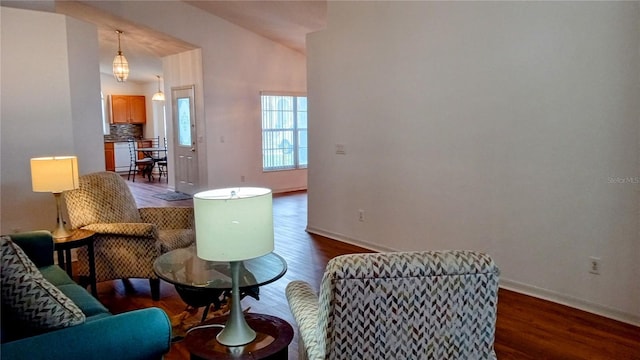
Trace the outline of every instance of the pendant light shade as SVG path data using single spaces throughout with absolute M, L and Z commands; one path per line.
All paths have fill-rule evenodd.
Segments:
M 155 101 L 165 101 L 165 96 L 160 87 L 160 77 L 159 75 L 155 75 L 157 76 L 158 84 L 158 91 L 153 95 L 152 100 Z
M 129 73 L 129 67 L 128 62 L 121 50 L 120 43 L 120 37 L 123 32 L 119 30 L 115 30 L 118 35 L 118 50 L 117 54 L 114 59 L 113 64 L 113 72 L 114 76 L 118 82 L 124 82 L 127 80 Z

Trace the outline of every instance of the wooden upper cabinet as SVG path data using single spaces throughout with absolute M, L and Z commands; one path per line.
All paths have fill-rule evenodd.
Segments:
M 133 95 L 111 95 L 111 122 L 115 124 L 142 124 L 146 123 L 146 105 L 145 96 Z
M 111 95 L 111 117 L 112 123 L 118 124 L 119 123 L 129 123 L 129 101 L 127 96 L 117 95 Z
M 129 96 L 130 104 L 129 102 L 131 119 L 130 123 L 137 123 L 144 124 L 146 121 L 146 107 L 145 96 Z

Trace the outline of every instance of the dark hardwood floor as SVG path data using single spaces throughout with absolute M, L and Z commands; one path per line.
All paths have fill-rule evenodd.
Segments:
M 499 359 L 640 359 L 640 328 L 575 309 L 502 289 L 499 293 L 498 314 L 495 347 Z M 250 298 L 243 300 L 243 308 L 249 307 L 250 311 L 278 316 L 296 326 L 288 307 L 284 292 L 286 285 L 293 280 L 306 280 L 318 289 L 324 268 L 328 260 L 338 255 L 357 252 L 364 252 L 368 250 L 305 232 L 307 213 L 306 193 L 298 192 L 274 196 L 275 240 L 275 251 L 286 259 L 289 270 L 282 279 L 261 288 L 260 302 Z M 126 294 L 121 281 L 111 281 L 98 284 L 99 299 L 114 313 L 152 306 L 163 308 L 172 317 L 185 311 L 185 305 L 170 284 L 161 282 L 161 299 L 155 302 L 151 300 L 147 280 L 131 280 L 137 292 Z M 192 206 L 192 200 L 167 202 L 151 196 L 166 191 L 166 183 L 138 181 L 129 183 L 139 206 Z M 170 360 L 189 359 L 188 352 L 178 341 L 164 359 Z M 297 359 L 297 334 L 289 348 L 289 359 Z M 192 323 L 199 319 L 201 311 L 189 318 Z

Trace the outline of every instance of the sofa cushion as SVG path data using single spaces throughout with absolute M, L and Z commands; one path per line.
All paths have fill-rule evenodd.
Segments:
M 23 251 L 7 236 L 1 236 L 0 241 L 0 253 L 2 264 L 2 271 L 0 275 L 2 301 L 3 309 L 10 309 L 13 315 L 35 331 L 56 329 L 80 324 L 85 321 L 85 315 L 69 298 L 44 278 L 40 272 Z
M 62 285 L 72 284 L 76 284 L 67 273 L 67 272 L 57 265 L 50 265 L 48 266 L 39 267 L 38 269 L 45 279 L 58 288 Z
M 84 288 L 76 284 L 67 284 L 58 286 L 58 289 L 64 293 L 68 298 L 72 300 L 74 304 L 78 306 L 88 319 L 90 317 L 99 314 L 110 314 L 108 310 Z

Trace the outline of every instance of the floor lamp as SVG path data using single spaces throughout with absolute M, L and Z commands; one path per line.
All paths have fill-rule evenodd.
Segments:
M 217 336 L 217 342 L 227 346 L 241 346 L 249 343 L 257 337 L 255 331 L 249 327 L 244 317 L 240 301 L 239 281 L 240 277 L 240 269 L 242 261 L 262 256 L 274 251 L 274 244 L 272 194 L 270 189 L 245 187 L 210 190 L 194 194 L 194 206 L 197 256 L 204 260 L 230 262 L 232 286 L 232 293 L 230 313 L 225 327 Z
M 79 186 L 77 156 L 60 156 L 56 157 L 50 157 L 32 158 L 30 162 L 31 166 L 32 190 L 35 192 L 52 192 L 56 200 L 57 216 L 57 223 L 56 227 L 52 232 L 53 238 L 64 238 L 72 235 L 66 228 L 63 220 L 61 208 L 61 194 L 63 191 L 75 189 Z

